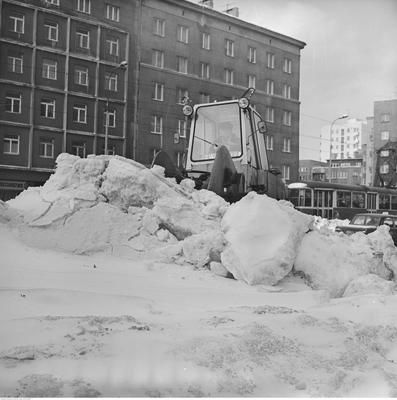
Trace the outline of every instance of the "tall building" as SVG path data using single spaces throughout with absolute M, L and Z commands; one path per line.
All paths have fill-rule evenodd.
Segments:
M 132 158 L 149 166 L 156 151 L 163 148 L 181 165 L 189 134 L 189 120 L 183 116 L 181 102 L 188 96 L 193 103 L 217 101 L 240 97 L 247 87 L 254 87 L 256 91 L 252 99 L 258 112 L 264 116 L 268 127 L 266 139 L 271 167 L 280 169 L 286 181 L 298 179 L 299 149 L 299 110 L 300 52 L 306 43 L 238 19 L 238 10 L 230 9 L 231 15 L 213 9 L 211 0 L 197 4 L 183 0 L 1 0 L 0 55 L 4 61 L 0 68 L 0 95 L 4 105 L 0 112 L 0 186 L 3 199 L 28 185 L 42 184 L 53 170 L 57 155 L 64 151 L 84 157 L 90 154 L 117 154 Z
M 366 117 L 366 124 L 363 125 L 362 134 L 362 145 L 363 167 L 363 184 L 370 186 L 374 186 L 375 168 L 374 163 L 376 159 L 376 156 L 374 144 L 374 117 Z

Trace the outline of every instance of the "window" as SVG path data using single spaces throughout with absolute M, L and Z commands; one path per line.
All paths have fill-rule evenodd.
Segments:
M 274 81 L 270 80 L 266 80 L 266 93 L 270 95 L 273 95 L 274 93 Z
M 187 126 L 187 121 L 185 120 L 178 120 L 177 133 L 178 131 L 179 137 L 183 138 L 186 138 Z
M 188 66 L 188 59 L 184 57 L 178 56 L 177 57 L 177 71 L 181 73 L 187 74 Z
M 54 140 L 52 139 L 48 139 L 44 138 L 46 139 L 40 139 L 39 150 L 40 154 L 39 154 L 41 158 L 54 158 Z
M 23 56 L 21 55 L 16 55 L 12 56 L 8 56 L 8 71 L 10 72 L 22 74 L 23 72 Z
M 77 46 L 80 48 L 85 49 L 89 49 L 90 47 L 89 32 L 87 31 L 77 31 L 76 34 L 77 42 Z
M 4 137 L 3 142 L 3 152 L 4 154 L 15 155 L 19 155 L 20 140 L 20 136 L 14 136 Z
M 75 67 L 74 76 L 74 82 L 79 85 L 88 86 L 88 68 L 82 67 Z
M 74 122 L 83 123 L 87 123 L 87 105 L 84 105 L 78 104 L 73 106 L 73 120 Z
M 291 126 L 292 122 L 292 112 L 290 111 L 285 111 L 284 109 L 283 114 L 283 124 L 287 126 Z
M 10 31 L 13 32 L 20 34 L 24 34 L 24 27 L 25 17 L 22 15 L 12 15 L 8 18 L 10 18 Z
M 292 70 L 292 61 L 289 59 L 285 58 L 284 61 L 283 70 L 286 74 L 287 73 L 291 74 Z
M 289 180 L 290 178 L 290 166 L 286 165 L 283 165 L 282 168 L 282 178 L 286 180 Z
M 256 48 L 248 46 L 248 61 L 255 64 L 256 62 Z
M 291 151 L 291 140 L 288 138 L 284 138 L 283 141 L 283 147 L 282 151 L 285 152 L 290 153 Z
M 109 91 L 117 92 L 117 89 L 118 75 L 114 73 L 106 73 L 105 76 L 105 89 Z
M 118 56 L 119 54 L 119 40 L 115 38 L 116 39 L 107 39 L 106 41 L 108 52 L 108 54 L 114 56 Z
M 380 152 L 380 156 L 383 157 L 389 157 L 389 150 L 384 150 Z
M 283 87 L 283 97 L 287 98 L 285 99 L 290 99 L 291 97 L 291 86 L 287 84 L 284 84 Z
M 265 121 L 268 122 L 274 122 L 274 108 L 272 107 L 266 107 L 265 112 Z
M 209 79 L 210 77 L 210 65 L 207 63 L 200 62 L 200 77 L 204 79 Z
M 225 54 L 230 57 L 234 57 L 234 42 L 232 40 L 226 39 L 225 42 Z
M 164 52 L 159 50 L 153 50 L 152 55 L 152 65 L 160 68 L 164 68 Z
M 189 98 L 189 94 L 187 89 L 182 88 L 178 88 L 177 91 L 177 104 L 184 105 L 185 103 L 185 99 L 187 99 Z
M 381 134 L 381 140 L 389 140 L 389 131 L 382 131 Z
M 185 26 L 178 26 L 177 31 L 177 39 L 179 42 L 188 43 L 188 37 L 189 29 Z
M 91 0 L 77 0 L 77 11 L 85 13 L 90 14 L 91 10 Z
M 249 73 L 248 78 L 248 87 L 256 88 L 256 76 L 254 75 L 250 75 Z
M 55 5 L 59 6 L 59 0 L 46 0 L 44 1 L 48 4 Z
M 105 110 L 104 113 L 104 124 L 105 128 L 106 126 L 114 128 L 116 127 L 116 110 Z
M 273 149 L 273 136 L 271 135 L 266 135 L 266 146 L 267 150 L 268 150 L 272 151 Z
M 76 155 L 82 158 L 85 158 L 86 156 L 86 143 L 84 142 L 72 142 L 72 154 Z
M 164 84 L 162 83 L 154 82 L 154 92 L 152 98 L 154 100 L 159 101 L 163 101 L 164 99 Z
M 268 51 L 267 56 L 267 68 L 274 69 L 275 61 L 275 55 L 273 53 L 269 53 Z
M 200 103 L 209 103 L 210 101 L 210 95 L 206 93 L 200 93 Z
M 203 49 L 210 50 L 210 34 L 205 32 L 203 32 L 202 35 L 202 44 L 201 46 Z
M 53 99 L 43 99 L 41 100 L 40 109 L 40 113 L 41 117 L 53 119 L 55 118 L 55 100 Z
M 230 69 L 225 69 L 225 83 L 231 85 L 233 85 L 234 71 Z
M 21 114 L 21 95 L 18 95 L 10 94 L 6 96 L 6 112 L 15 113 Z
M 57 62 L 53 60 L 43 59 L 42 70 L 42 77 L 46 79 L 56 80 L 57 78 Z
M 58 24 L 54 23 L 47 23 L 43 26 L 45 27 L 46 35 L 46 36 L 49 41 L 58 42 Z
M 381 114 L 381 122 L 390 122 L 390 114 L 388 113 L 385 113 Z
M 113 21 L 118 22 L 119 22 L 120 14 L 120 9 L 119 7 L 108 4 L 106 6 L 106 18 Z
M 157 18 L 154 18 L 153 21 L 153 33 L 158 36 L 165 37 L 165 20 Z
M 385 162 L 386 163 L 383 163 L 380 167 L 380 172 L 381 174 L 385 174 L 389 173 L 389 164 Z
M 151 133 L 160 134 L 160 136 L 163 132 L 163 119 L 162 117 L 157 115 L 153 115 L 151 119 Z

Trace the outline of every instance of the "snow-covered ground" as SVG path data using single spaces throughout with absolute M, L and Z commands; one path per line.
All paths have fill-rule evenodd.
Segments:
M 59 157 L 56 172 L 42 188 L 30 188 L 8 203 L 0 203 L 0 395 L 26 397 L 133 397 L 200 397 L 247 396 L 254 397 L 397 397 L 397 301 L 394 278 L 397 268 L 397 252 L 385 226 L 370 235 L 357 234 L 350 236 L 334 232 L 335 221 L 317 220 L 295 211 L 288 203 L 253 194 L 230 206 L 211 192 L 194 190 L 189 180 L 179 186 L 162 176 L 162 169 L 148 170 L 130 160 L 99 156 L 84 159 L 64 154 Z

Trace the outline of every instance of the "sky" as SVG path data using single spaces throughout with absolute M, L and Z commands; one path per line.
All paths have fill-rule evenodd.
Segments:
M 301 69 L 300 92 L 301 109 L 300 122 L 300 159 L 320 159 L 320 129 L 342 114 L 347 114 L 352 118 L 364 119 L 373 115 L 373 101 L 397 99 L 397 51 L 395 43 L 397 36 L 397 0 L 214 0 L 214 8 L 219 11 L 223 11 L 227 8 L 238 7 L 241 19 L 295 38 L 305 42 L 306 46 L 301 52 Z

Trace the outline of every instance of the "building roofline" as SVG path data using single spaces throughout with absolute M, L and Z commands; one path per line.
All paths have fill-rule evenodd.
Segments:
M 162 0 L 162 1 L 174 4 L 174 5 L 179 6 L 183 5 L 184 7 L 195 11 L 199 11 L 210 16 L 220 19 L 225 20 L 230 23 L 246 28 L 248 27 L 252 30 L 262 34 L 265 34 L 273 38 L 279 39 L 289 43 L 296 46 L 300 49 L 303 49 L 306 45 L 306 43 L 302 41 L 280 33 L 271 30 L 254 24 L 230 15 L 226 13 L 216 10 L 207 6 L 196 4 L 190 1 L 186 0 Z

